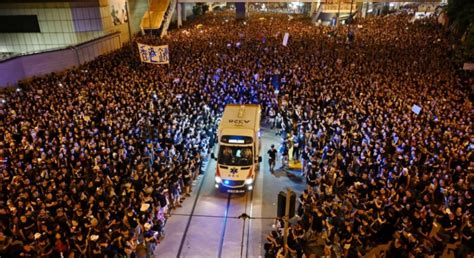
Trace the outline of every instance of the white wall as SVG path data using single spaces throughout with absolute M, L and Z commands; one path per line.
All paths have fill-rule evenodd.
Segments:
M 55 3 L 42 3 L 22 4 L 21 2 L 17 4 L 0 4 L 0 15 L 37 15 L 41 33 L 0 33 L 0 52 L 31 53 L 60 48 L 88 41 L 108 34 L 114 32 L 120 32 L 121 42 L 124 43 L 129 40 L 129 35 L 127 23 L 115 26 L 113 25 L 108 0 L 92 1 L 81 3 L 71 0 L 71 2 Z
M 97 57 L 115 50 L 121 47 L 120 35 L 118 32 L 93 40 L 93 41 L 66 48 L 29 55 L 14 57 L 8 60 L 0 61 L 0 88 L 11 86 L 15 85 L 18 81 L 32 77 L 48 74 L 54 72 L 59 72 L 85 63 L 91 61 Z
M 5 52 L 15 52 L 20 53 L 40 51 L 47 49 L 62 47 L 71 44 L 77 43 L 78 38 L 74 30 L 71 9 L 69 8 L 53 8 L 49 9 L 39 8 L 20 9 L 12 8 L 0 8 L 0 15 L 37 15 L 38 20 L 40 27 L 41 33 L 4 33 L 0 34 L 0 48 Z

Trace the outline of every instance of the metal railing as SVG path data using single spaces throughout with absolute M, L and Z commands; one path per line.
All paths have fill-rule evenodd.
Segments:
M 120 34 L 120 32 L 116 31 L 115 31 L 86 41 L 75 44 L 70 45 L 66 45 L 62 47 L 49 48 L 41 50 L 35 51 L 30 51 L 19 53 L 18 52 L 0 53 L 0 63 L 3 62 L 16 58 L 26 56 L 51 52 L 69 49 L 73 49 L 91 43 L 95 41 L 99 41 L 106 38 L 110 37 L 114 35 Z
M 26 52 L 7 56 L 2 60 L 0 60 L 0 70 L 4 72 L 0 79 L 0 88 L 14 87 L 18 82 L 35 76 L 39 76 L 54 72 L 60 72 L 73 67 L 77 67 L 99 56 L 115 50 L 121 47 L 122 43 L 120 37 L 120 32 L 113 32 L 103 36 L 73 45 L 64 46 L 60 48 L 48 49 L 41 51 Z

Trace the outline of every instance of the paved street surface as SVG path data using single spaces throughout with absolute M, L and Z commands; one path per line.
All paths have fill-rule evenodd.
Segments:
M 269 172 L 267 151 L 272 143 L 278 148 L 280 141 L 280 137 L 275 135 L 275 131 L 264 128 L 262 132 L 262 147 L 261 151 L 262 161 L 253 191 L 243 194 L 230 194 L 218 192 L 214 186 L 214 177 L 216 164 L 215 160 L 210 160 L 205 173 L 196 183 L 193 187 L 192 196 L 187 198 L 183 203 L 183 207 L 173 211 L 166 225 L 165 230 L 166 235 L 163 241 L 157 246 L 156 253 L 158 258 L 187 257 L 223 257 L 227 258 L 242 257 L 263 257 L 264 252 L 263 247 L 266 235 L 272 230 L 272 223 L 276 215 L 277 205 L 277 196 L 280 191 L 290 187 L 298 194 L 304 190 L 305 185 L 304 180 L 299 173 L 288 173 L 277 169 L 273 175 Z M 247 213 L 252 219 L 243 220 L 237 217 L 243 213 Z M 275 167 L 280 168 L 280 159 Z

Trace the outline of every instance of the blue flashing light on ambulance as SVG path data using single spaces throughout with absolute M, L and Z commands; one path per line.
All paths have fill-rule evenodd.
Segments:
M 260 127 L 261 109 L 260 105 L 252 104 L 239 105 L 237 104 L 228 104 L 225 108 L 218 130 L 218 147 L 217 158 L 212 153 L 212 158 L 217 160 L 215 179 L 215 187 L 220 190 L 232 193 L 241 192 L 252 190 L 261 159 L 259 155 L 261 147 L 260 140 Z

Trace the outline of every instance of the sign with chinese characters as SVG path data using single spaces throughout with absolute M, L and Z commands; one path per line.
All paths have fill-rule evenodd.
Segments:
M 137 43 L 141 62 L 156 64 L 169 64 L 169 52 L 168 45 L 158 46 L 152 46 L 139 43 Z

